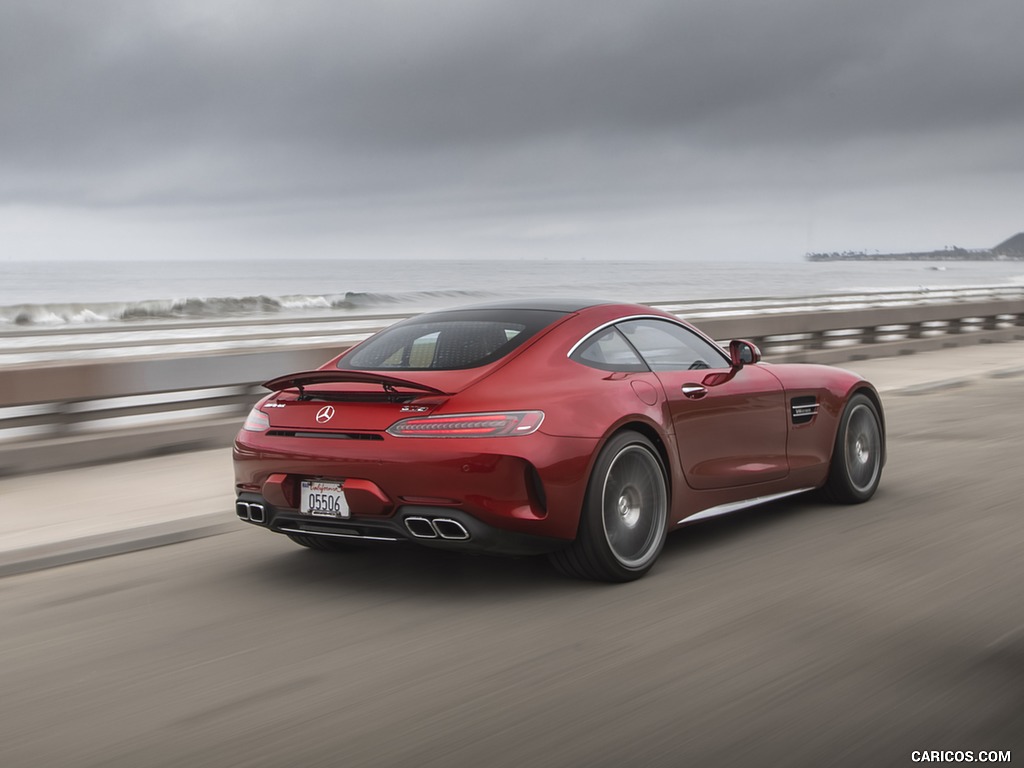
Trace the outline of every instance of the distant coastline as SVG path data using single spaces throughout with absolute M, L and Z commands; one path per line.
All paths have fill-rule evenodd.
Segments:
M 921 252 L 885 253 L 857 251 L 806 253 L 806 260 L 814 262 L 849 261 L 1024 261 L 1024 233 L 1019 233 L 991 249 L 969 249 L 953 246 L 938 250 Z

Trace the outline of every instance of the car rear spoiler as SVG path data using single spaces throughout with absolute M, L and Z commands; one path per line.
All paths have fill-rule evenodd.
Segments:
M 292 388 L 298 388 L 300 400 L 305 398 L 304 387 L 311 385 L 334 383 L 360 383 L 379 384 L 387 392 L 394 392 L 399 388 L 412 389 L 431 394 L 448 394 L 441 390 L 424 384 L 374 372 L 362 371 L 328 370 L 313 370 L 288 374 L 265 382 L 262 386 L 272 391 L 279 391 Z

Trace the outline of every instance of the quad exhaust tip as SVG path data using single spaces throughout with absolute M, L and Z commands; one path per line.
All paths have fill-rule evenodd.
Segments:
M 431 518 L 415 516 L 405 518 L 404 522 L 405 526 L 412 536 L 419 539 L 470 540 L 470 534 L 463 524 L 454 519 L 446 518 Z
M 254 523 L 261 524 L 266 523 L 266 514 L 264 504 L 236 501 L 236 514 L 240 519 L 249 521 Z
M 468 530 L 459 522 L 453 519 L 445 518 L 435 518 L 432 522 L 434 528 L 442 539 L 451 540 L 468 540 L 470 537 Z
M 438 533 L 433 527 L 429 519 L 422 517 L 407 517 L 404 522 L 407 529 L 415 538 L 428 539 L 438 538 Z

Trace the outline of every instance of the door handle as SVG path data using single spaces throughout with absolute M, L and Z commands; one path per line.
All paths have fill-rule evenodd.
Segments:
M 682 392 L 684 396 L 693 399 L 699 399 L 703 397 L 707 394 L 707 388 L 699 384 L 691 384 L 690 383 L 682 385 Z

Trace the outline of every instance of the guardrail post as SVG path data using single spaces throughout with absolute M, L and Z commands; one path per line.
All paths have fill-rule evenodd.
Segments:
M 247 388 L 246 395 L 247 403 L 241 411 L 243 414 L 247 414 L 252 407 L 265 395 L 267 394 L 267 390 L 263 388 L 262 383 L 250 383 Z
M 71 431 L 70 426 L 73 420 L 72 413 L 72 404 L 69 400 L 52 403 L 52 412 L 53 416 L 49 428 L 52 437 L 62 437 L 68 435 Z

